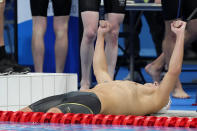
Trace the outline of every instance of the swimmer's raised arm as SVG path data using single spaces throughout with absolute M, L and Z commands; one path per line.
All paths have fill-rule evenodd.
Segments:
M 174 50 L 171 57 L 169 65 L 168 73 L 173 73 L 173 75 L 175 75 L 179 76 L 180 72 L 181 74 L 182 66 L 184 51 L 184 42 L 185 32 L 186 22 L 182 21 L 178 20 L 180 21 L 173 22 L 171 25 L 171 29 L 176 35 L 176 44 L 174 48 Z
M 176 42 L 170 61 L 168 71 L 164 77 L 160 85 L 159 91 L 158 95 L 162 98 L 164 99 L 164 98 L 168 99 L 169 96 L 174 87 L 177 80 L 180 74 L 182 69 L 182 65 L 184 52 L 184 40 L 185 32 L 186 22 L 179 20 L 172 22 L 171 26 L 171 30 L 176 34 Z
M 110 26 L 109 22 L 105 21 L 100 21 L 100 25 L 98 30 L 97 37 L 96 45 L 93 59 L 93 67 L 94 73 L 96 77 L 96 79 L 98 83 L 102 83 L 106 81 L 112 81 L 112 79 L 108 73 L 108 68 L 105 54 L 104 47 L 104 37 L 106 33 L 110 31 L 111 25 Z

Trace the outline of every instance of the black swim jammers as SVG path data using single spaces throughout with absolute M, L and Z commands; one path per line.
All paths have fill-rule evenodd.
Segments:
M 66 16 L 70 14 L 71 7 L 72 1 L 73 0 L 52 0 L 53 6 L 54 16 Z M 42 16 L 46 17 L 47 16 L 47 12 L 49 1 L 50 0 L 30 0 L 31 10 L 32 16 Z
M 47 112 L 50 108 L 54 107 L 58 108 L 64 113 L 77 113 L 92 114 L 96 114 L 100 113 L 101 108 L 101 104 L 99 99 L 96 95 L 96 94 L 89 92 L 81 92 L 75 91 L 77 92 L 72 92 L 64 94 L 48 97 L 32 104 L 29 106 L 33 111 L 34 112 Z
M 127 0 L 104 0 L 104 5 L 105 13 L 125 13 L 126 1 Z M 79 0 L 80 11 L 82 12 L 87 11 L 94 11 L 99 12 L 99 11 L 101 0 Z

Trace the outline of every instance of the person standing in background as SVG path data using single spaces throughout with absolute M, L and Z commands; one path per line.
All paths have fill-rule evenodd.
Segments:
M 68 27 L 69 17 L 71 6 L 72 0 L 52 0 L 54 13 L 54 23 L 53 23 L 55 35 L 55 57 L 56 69 L 56 73 L 62 73 L 64 70 L 65 63 L 67 55 L 68 41 Z M 33 24 L 32 45 L 32 50 L 34 62 L 35 71 L 38 72 L 43 72 L 44 52 L 45 49 L 44 44 L 44 36 L 46 31 L 47 21 L 47 10 L 49 2 L 49 0 L 30 0 L 32 16 L 33 18 Z
M 30 72 L 30 68 L 28 67 L 23 66 L 19 65 L 13 60 L 9 57 L 8 56 L 8 55 L 5 49 L 4 36 L 4 12 L 5 8 L 6 0 L 0 0 L 0 75 L 8 75 L 14 72 L 15 73 L 26 73 Z
M 157 11 L 132 11 L 130 14 L 130 19 L 132 23 L 131 25 L 133 25 L 132 30 L 130 30 L 131 34 L 132 34 L 132 38 L 131 39 L 133 45 L 134 43 L 135 53 L 135 54 L 138 58 L 139 56 L 140 48 L 140 44 L 139 35 L 141 31 L 142 25 L 141 17 L 143 14 L 149 27 L 150 33 L 155 46 L 156 52 L 158 57 L 162 52 L 162 43 L 164 35 L 165 30 L 165 26 L 163 16 L 161 12 Z M 149 0 L 149 3 L 153 3 L 160 4 L 161 2 L 161 0 Z
M 79 4 L 83 25 L 84 30 L 83 33 L 83 37 L 81 43 L 80 53 L 81 61 L 81 71 L 82 75 L 81 82 L 81 86 L 80 90 L 89 89 L 90 85 L 90 74 L 94 51 L 94 43 L 96 38 L 98 26 L 99 16 L 99 9 L 101 1 L 102 0 L 79 0 Z M 112 79 L 114 76 L 114 72 L 116 64 L 117 59 L 118 47 L 118 37 L 119 33 L 120 25 L 123 21 L 125 13 L 126 0 L 104 0 L 105 18 L 112 26 L 112 28 L 110 32 L 106 34 L 105 39 L 106 45 L 105 49 L 108 67 L 108 71 Z
M 146 72 L 151 76 L 154 81 L 158 81 L 159 82 L 161 77 L 160 76 L 163 69 L 165 65 L 168 67 L 170 58 L 172 54 L 174 47 L 174 42 L 176 38 L 175 34 L 171 31 L 170 26 L 172 22 L 176 19 L 181 19 L 186 20 L 190 15 L 197 7 L 197 1 L 195 0 L 162 0 L 162 6 L 165 22 L 165 34 L 163 42 L 163 53 L 154 61 L 146 66 Z M 195 14 L 192 19 L 188 21 L 185 34 L 185 44 L 189 44 L 194 41 L 197 40 L 197 27 L 196 29 L 197 23 L 197 14 Z M 183 90 L 182 85 L 180 80 L 178 79 L 176 83 L 175 87 L 173 91 L 172 96 L 178 98 L 189 98 L 190 96 Z

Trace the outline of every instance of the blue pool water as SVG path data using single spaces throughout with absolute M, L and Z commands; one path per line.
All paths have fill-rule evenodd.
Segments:
M 196 129 L 186 128 L 173 128 L 167 127 L 169 128 L 157 127 L 142 127 L 124 126 L 112 126 L 94 125 L 72 125 L 54 124 L 37 124 L 25 123 L 21 124 L 17 123 L 2 123 L 1 121 L 0 126 L 0 130 L 5 130 L 9 131 L 13 130 L 22 131 L 41 131 L 39 130 L 46 131 L 60 131 L 58 130 L 65 131 L 158 131 L 162 130 L 169 131 L 196 131 Z

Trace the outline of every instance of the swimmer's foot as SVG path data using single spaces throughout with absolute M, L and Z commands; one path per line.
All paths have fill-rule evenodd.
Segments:
M 176 86 L 173 91 L 172 94 L 173 97 L 175 98 L 179 98 L 183 99 L 186 98 L 190 98 L 190 96 L 183 90 L 180 80 L 178 80 L 176 84 Z
M 153 66 L 155 65 L 151 63 L 147 65 L 146 64 L 145 71 L 153 78 L 151 79 L 155 82 L 156 80 L 156 82 L 160 82 L 161 78 L 160 74 L 161 75 L 162 68 L 157 68 L 159 67 Z

